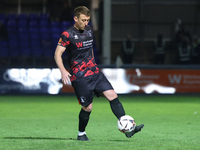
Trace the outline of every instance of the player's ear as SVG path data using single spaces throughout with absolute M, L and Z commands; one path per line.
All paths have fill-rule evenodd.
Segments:
M 74 16 L 74 21 L 77 22 L 78 21 L 78 17 L 76 16 Z

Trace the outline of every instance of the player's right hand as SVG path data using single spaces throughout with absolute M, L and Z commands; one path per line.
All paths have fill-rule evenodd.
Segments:
M 61 74 L 62 78 L 62 82 L 65 84 L 70 84 L 70 79 L 71 75 L 68 71 L 64 70 L 66 71 L 62 71 Z

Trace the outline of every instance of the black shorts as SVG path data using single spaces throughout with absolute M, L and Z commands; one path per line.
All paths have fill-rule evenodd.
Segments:
M 74 89 L 79 102 L 82 106 L 87 106 L 93 102 L 93 96 L 94 92 L 97 96 L 101 96 L 102 92 L 113 89 L 112 85 L 110 83 L 101 71 L 99 73 L 94 75 L 83 78 L 80 80 L 78 80 L 72 81 L 72 85 Z

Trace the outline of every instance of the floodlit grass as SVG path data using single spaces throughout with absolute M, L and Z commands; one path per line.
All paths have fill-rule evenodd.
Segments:
M 148 96 L 127 96 L 119 95 L 120 99 L 125 108 L 126 114 L 131 115 L 135 120 L 138 125 L 144 122 L 145 126 L 143 130 L 129 139 L 117 130 L 117 120 L 112 113 L 108 102 L 103 98 L 95 98 L 94 101 L 92 114 L 86 132 L 91 141 L 87 142 L 76 141 L 78 124 L 78 116 L 80 108 L 76 99 L 75 96 L 0 96 L 0 150 L 120 150 L 124 149 L 145 150 L 200 150 L 200 97 L 196 96 L 177 96 L 172 95 Z

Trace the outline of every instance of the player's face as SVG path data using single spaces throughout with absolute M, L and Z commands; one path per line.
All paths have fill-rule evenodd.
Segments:
M 74 18 L 75 24 L 74 26 L 79 30 L 84 30 L 85 28 L 88 24 L 90 20 L 90 16 L 87 16 L 83 14 L 80 14 L 79 19 L 76 15 Z

